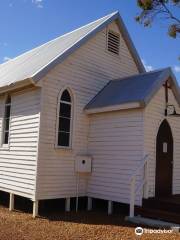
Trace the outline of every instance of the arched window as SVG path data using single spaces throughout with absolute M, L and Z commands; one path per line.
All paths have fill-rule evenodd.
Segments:
M 4 144 L 8 144 L 9 142 L 9 132 L 10 120 L 11 104 L 11 98 L 12 97 L 8 96 L 5 103 L 4 121 L 3 126 L 3 139 L 2 143 Z
M 69 92 L 66 88 L 66 90 L 64 90 L 60 98 L 59 113 L 59 117 L 58 136 L 58 146 L 66 147 L 70 147 L 71 143 L 71 130 L 72 112 L 72 100 Z

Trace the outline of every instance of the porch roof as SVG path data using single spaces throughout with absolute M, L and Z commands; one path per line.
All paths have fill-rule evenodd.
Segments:
M 178 84 L 174 75 L 171 68 L 166 68 L 162 69 L 145 73 L 135 75 L 121 79 L 112 80 L 86 105 L 85 109 L 87 113 L 91 113 L 109 111 L 123 109 L 142 107 L 145 107 L 154 95 L 168 78 L 177 101 L 180 106 L 180 92 Z

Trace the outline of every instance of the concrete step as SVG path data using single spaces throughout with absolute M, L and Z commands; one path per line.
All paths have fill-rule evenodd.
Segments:
M 139 226 L 147 226 L 157 228 L 164 228 L 173 229 L 179 232 L 180 228 L 180 225 L 178 224 L 173 223 L 171 222 L 163 221 L 155 219 L 148 218 L 137 216 L 130 218 L 132 217 L 127 216 L 126 218 L 125 216 L 125 220 L 129 222 L 137 224 Z

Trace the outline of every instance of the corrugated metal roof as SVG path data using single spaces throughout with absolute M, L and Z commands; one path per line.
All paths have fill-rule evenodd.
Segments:
M 23 54 L 18 57 L 0 65 L 0 88 L 7 86 L 12 85 L 18 82 L 26 79 L 30 79 L 35 82 L 48 72 L 51 68 L 57 64 L 70 54 L 94 34 L 99 31 L 109 23 L 117 19 L 118 19 L 123 29 L 122 29 L 132 51 L 133 56 L 137 61 L 140 69 L 143 71 L 143 66 L 135 49 L 133 44 L 121 19 L 118 12 L 115 12 L 87 25 L 76 30 L 59 37 L 53 40 L 30 51 Z
M 142 74 L 140 74 L 124 78 L 124 79 L 111 80 L 90 102 L 85 108 L 86 110 L 90 110 L 102 108 L 119 105 L 127 103 L 132 103 L 139 102 L 141 107 L 145 106 L 156 92 L 162 85 L 164 81 L 165 81 L 171 76 L 173 80 L 172 85 L 173 90 L 178 101 L 180 104 L 180 97 L 179 88 L 175 78 L 170 68 L 165 68 L 167 69 L 158 70 Z

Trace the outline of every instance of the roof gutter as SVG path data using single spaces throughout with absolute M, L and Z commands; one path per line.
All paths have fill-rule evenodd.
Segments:
M 36 85 L 32 78 L 28 78 L 23 80 L 22 80 L 11 84 L 3 87 L 0 87 L 0 95 L 2 95 L 8 92 L 16 91 L 17 90 L 27 87 L 31 87 L 36 86 Z
M 142 106 L 140 102 L 129 102 L 131 103 L 126 103 L 115 105 L 108 106 L 95 108 L 86 109 L 84 110 L 86 114 L 93 114 L 100 113 L 109 112 L 122 110 L 133 109 L 138 108 L 142 108 Z

